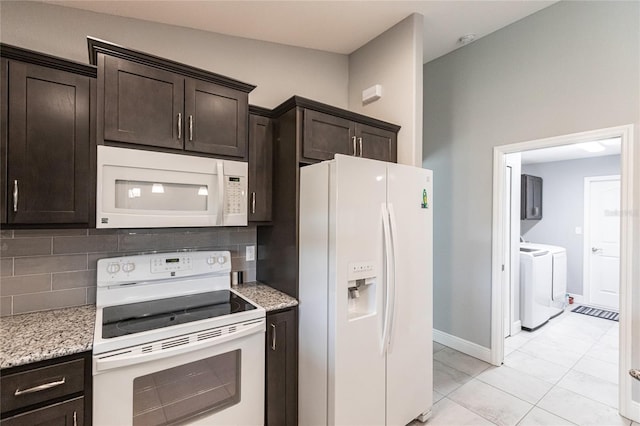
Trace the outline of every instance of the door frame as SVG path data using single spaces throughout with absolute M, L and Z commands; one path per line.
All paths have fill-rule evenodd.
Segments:
M 589 184 L 593 182 L 609 180 L 621 180 L 621 175 L 609 175 L 607 176 L 594 176 L 584 177 L 584 203 L 583 242 L 584 240 L 583 249 L 583 303 L 588 304 L 592 304 L 590 296 L 591 284 L 590 274 L 591 258 L 589 248 L 590 244 L 586 244 L 590 241 L 591 233 L 589 228 L 590 218 L 590 212 L 587 207 L 591 197 L 591 192 Z M 611 307 L 601 306 L 604 308 L 611 309 Z
M 631 368 L 632 356 L 632 326 L 633 264 L 634 254 L 633 225 L 634 189 L 633 185 L 634 167 L 634 125 L 625 125 L 505 145 L 495 146 L 493 152 L 493 188 L 492 231 L 491 340 L 491 363 L 497 366 L 501 365 L 504 359 L 504 347 L 502 286 L 509 284 L 503 271 L 505 219 L 504 215 L 505 193 L 505 154 L 529 150 L 553 147 L 602 139 L 621 137 L 621 211 L 627 213 L 621 215 L 620 276 L 620 326 L 619 359 L 619 411 L 623 416 L 640 421 L 640 404 L 632 400 L 632 377 L 626 373 Z M 635 289 L 640 293 L 640 279 Z

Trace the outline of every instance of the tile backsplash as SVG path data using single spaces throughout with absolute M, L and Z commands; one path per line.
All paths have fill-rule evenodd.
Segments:
M 231 228 L 173 228 L 124 230 L 94 229 L 0 230 L 0 317 L 29 312 L 95 303 L 97 261 L 101 258 L 157 251 L 171 251 L 185 249 L 212 250 L 230 250 L 232 259 L 232 270 L 244 272 L 245 281 L 255 281 L 255 261 L 245 261 L 245 246 L 256 245 L 256 230 L 253 226 Z

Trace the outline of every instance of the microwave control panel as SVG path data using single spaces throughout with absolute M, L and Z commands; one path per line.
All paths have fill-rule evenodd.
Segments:
M 243 208 L 245 193 L 242 177 L 234 176 L 225 177 L 225 214 L 239 214 L 243 213 Z

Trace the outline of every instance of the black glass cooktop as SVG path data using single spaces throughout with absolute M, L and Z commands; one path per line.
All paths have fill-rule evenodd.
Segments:
M 255 306 L 228 290 L 217 291 L 157 300 L 103 308 L 103 319 L 102 338 L 110 338 L 152 330 L 209 318 L 217 317 L 256 309 Z

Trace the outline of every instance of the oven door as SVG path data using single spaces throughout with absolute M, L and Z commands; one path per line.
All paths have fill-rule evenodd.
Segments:
M 166 339 L 175 346 L 144 353 L 150 345 L 94 356 L 93 399 L 93 425 L 100 426 L 199 424 L 214 425 L 260 425 L 264 423 L 264 320 L 260 320 L 236 336 L 224 335 L 212 338 L 205 342 L 193 342 L 177 345 L 181 338 Z M 154 342 L 153 347 L 164 347 L 164 342 Z

